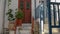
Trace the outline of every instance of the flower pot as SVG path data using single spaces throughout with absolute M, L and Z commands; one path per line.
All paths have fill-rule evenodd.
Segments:
M 8 26 L 9 30 L 14 30 L 14 21 L 9 21 L 9 25 Z
M 22 26 L 22 19 L 16 19 L 16 26 Z

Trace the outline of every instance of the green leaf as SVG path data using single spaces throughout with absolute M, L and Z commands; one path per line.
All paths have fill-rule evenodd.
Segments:
M 21 11 L 17 11 L 15 14 L 15 17 L 18 19 L 23 19 L 24 15 L 25 14 Z
M 7 16 L 8 14 L 8 20 L 11 21 L 15 20 L 14 15 L 12 13 L 13 10 L 11 9 L 10 8 L 6 14 Z
M 10 2 L 11 2 L 11 0 L 7 0 Z

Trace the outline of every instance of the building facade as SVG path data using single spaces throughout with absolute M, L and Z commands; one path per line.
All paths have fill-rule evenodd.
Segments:
M 3 29 L 2 29 L 4 25 L 4 28 L 8 28 L 8 20 L 7 19 L 6 13 L 8 11 L 8 7 L 7 6 L 8 6 L 8 0 L 0 0 L 0 34 L 2 32 Z M 26 15 L 25 15 L 25 20 L 27 18 L 27 20 L 26 21 L 28 21 L 31 20 L 31 17 L 33 17 L 33 18 L 35 17 L 35 2 L 34 2 L 35 0 L 29 0 L 30 3 L 32 3 L 30 4 L 30 9 L 29 10 L 25 10 L 25 12 L 27 11 Z M 13 9 L 13 12 L 16 12 L 15 9 L 18 9 L 18 0 L 12 0 L 11 5 L 9 6 L 9 8 Z M 36 7 L 38 7 L 39 6 L 39 0 L 36 0 Z M 29 13 L 28 11 L 30 11 L 30 15 L 29 18 L 26 17 L 28 12 Z M 46 0 L 40 0 L 40 1 L 44 1 L 45 5 L 46 5 Z M 5 1 L 6 1 L 6 4 L 5 4 Z M 46 12 L 45 12 L 46 13 Z M 30 18 L 30 19 L 29 19 Z

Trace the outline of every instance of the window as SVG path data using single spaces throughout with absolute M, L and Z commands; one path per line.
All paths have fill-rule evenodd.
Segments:
M 23 1 L 20 1 L 20 9 L 23 9 L 24 8 L 24 4 Z
M 30 3 L 28 2 L 26 2 L 26 9 L 30 9 Z

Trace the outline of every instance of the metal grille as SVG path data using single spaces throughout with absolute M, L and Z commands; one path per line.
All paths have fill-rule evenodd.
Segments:
M 60 3 L 54 2 L 50 2 L 50 0 L 48 0 L 48 14 L 49 26 L 49 34 L 52 34 L 52 28 L 60 28 L 60 11 L 59 7 Z M 52 21 L 52 16 L 53 16 L 53 22 Z M 55 22 L 57 21 L 57 20 L 58 19 L 58 22 Z M 52 8 L 51 6 L 52 4 Z M 57 16 L 58 13 L 58 17 Z M 52 26 L 52 22 L 53 24 Z M 58 23 L 58 25 L 56 24 Z M 56 7 L 57 7 L 57 8 L 56 9 Z M 56 10 L 57 10 L 57 11 L 56 12 Z M 52 15 L 52 14 L 53 14 L 53 15 Z

